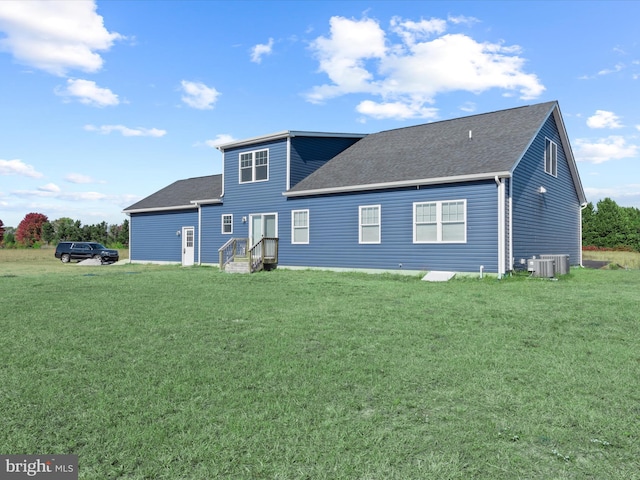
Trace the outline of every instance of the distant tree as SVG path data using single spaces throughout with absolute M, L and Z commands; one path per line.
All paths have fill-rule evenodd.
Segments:
M 0 220 L 0 245 L 2 245 L 4 238 L 4 231 L 5 233 L 4 225 L 2 220 Z
M 589 202 L 586 207 L 582 211 L 582 241 L 584 246 L 596 246 L 596 242 L 597 232 L 594 225 L 595 221 L 596 211 L 592 202 Z
M 125 219 L 122 225 L 111 225 L 108 230 L 108 237 L 109 235 L 108 243 L 114 245 L 114 244 L 118 245 L 127 246 L 129 239 L 129 222 Z
M 51 222 L 45 222 L 42 226 L 42 240 L 48 244 L 52 243 L 55 239 L 55 231 L 54 227 Z
M 3 246 L 8 247 L 10 246 L 13 247 L 15 246 L 15 228 L 11 227 L 5 227 L 4 240 Z
M 20 223 L 17 228 L 15 237 L 17 242 L 25 246 L 29 247 L 33 246 L 36 242 L 40 242 L 42 238 L 42 227 L 44 223 L 48 222 L 46 215 L 39 213 L 28 213 Z
M 621 207 L 609 197 L 599 201 L 595 208 L 591 202 L 582 210 L 583 245 L 605 248 L 619 248 L 640 250 L 640 210 L 633 207 Z
M 55 242 L 76 240 L 78 235 L 77 231 L 76 222 L 72 219 L 68 217 L 62 217 L 51 222 L 52 226 L 53 225 L 55 233 Z
M 129 245 L 129 220 L 125 219 L 122 225 L 122 229 L 121 229 L 120 233 L 119 242 L 128 247 Z

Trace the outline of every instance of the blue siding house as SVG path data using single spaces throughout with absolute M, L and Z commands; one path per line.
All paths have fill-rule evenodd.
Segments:
M 281 267 L 308 267 L 423 271 L 492 272 L 500 275 L 525 265 L 526 259 L 544 254 L 568 255 L 571 265 L 581 265 L 581 212 L 586 200 L 557 101 L 374 133 L 370 135 L 289 131 L 232 142 L 218 147 L 223 155 L 223 174 L 180 180 L 123 210 L 130 215 L 130 258 L 132 262 L 168 262 L 190 264 L 220 264 L 225 270 L 236 257 L 245 257 L 254 245 Z M 275 240 L 275 252 L 263 242 Z

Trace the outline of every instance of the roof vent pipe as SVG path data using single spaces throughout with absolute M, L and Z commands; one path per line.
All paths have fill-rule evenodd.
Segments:
M 472 130 L 469 130 L 469 138 L 471 141 L 472 137 Z

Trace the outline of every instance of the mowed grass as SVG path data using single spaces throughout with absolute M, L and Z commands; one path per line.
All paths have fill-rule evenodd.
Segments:
M 636 252 L 620 251 L 585 251 L 583 253 L 583 259 L 588 260 L 606 261 L 609 262 L 609 268 L 617 268 L 640 269 L 640 253 Z
M 11 261 L 0 250 L 0 452 L 6 454 L 77 453 L 81 479 L 469 479 L 640 479 L 640 329 L 639 324 L 640 270 L 575 270 L 556 281 L 515 277 L 502 280 L 468 278 L 442 283 L 420 282 L 419 277 L 280 270 L 249 275 L 228 275 L 214 268 L 129 265 L 84 267 L 43 258 L 39 268 Z

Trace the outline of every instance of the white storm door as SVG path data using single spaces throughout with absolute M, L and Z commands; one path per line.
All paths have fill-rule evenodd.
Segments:
M 274 214 L 254 214 L 250 215 L 250 225 L 251 229 L 250 236 L 252 246 L 257 244 L 264 237 L 273 238 L 277 238 L 277 214 L 273 213 Z M 268 257 L 274 255 L 274 252 L 266 251 L 264 255 Z M 271 246 L 268 250 L 274 250 L 275 246 Z M 261 252 L 255 252 L 256 255 L 261 255 Z
M 194 246 L 195 244 L 194 239 L 195 235 L 195 231 L 194 227 L 183 227 L 182 232 L 182 266 L 190 266 L 194 265 L 194 253 L 195 249 Z

